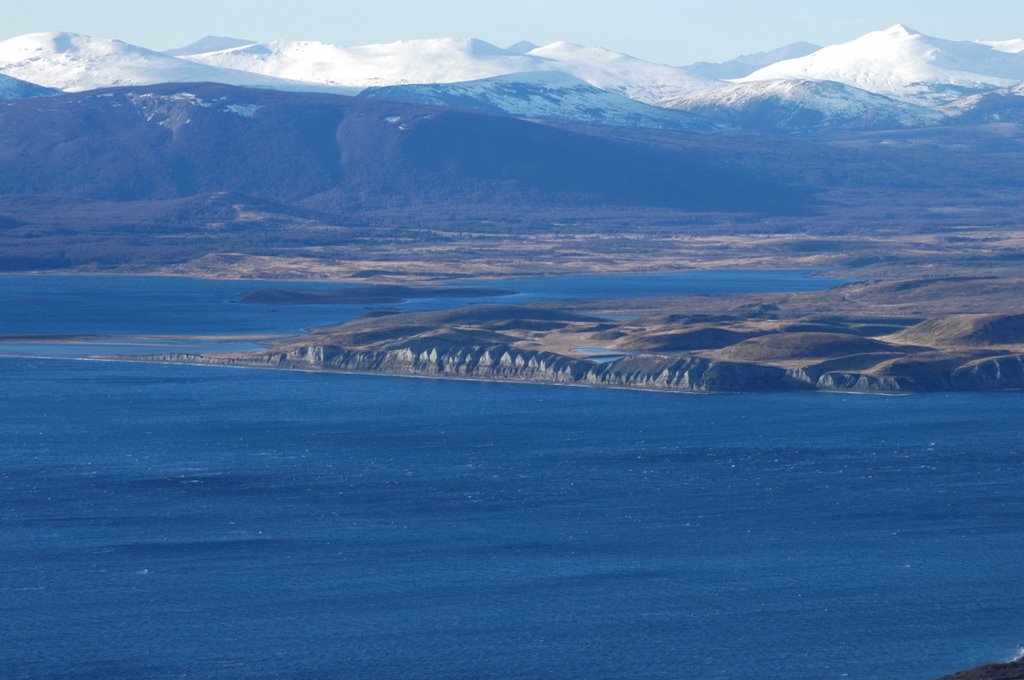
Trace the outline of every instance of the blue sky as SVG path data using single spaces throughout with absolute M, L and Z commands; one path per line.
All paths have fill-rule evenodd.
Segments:
M 984 0 L 974 3 L 939 0 L 864 0 L 836 3 L 825 0 L 774 0 L 767 2 L 712 0 L 693 2 L 683 0 L 441 0 L 411 2 L 407 0 L 274 0 L 175 0 L 165 3 L 116 0 L 17 0 L 4 13 L 0 39 L 35 31 L 64 30 L 120 39 L 158 49 L 177 47 L 209 33 L 262 40 L 278 38 L 312 39 L 345 44 L 359 44 L 420 37 L 469 36 L 504 45 L 524 39 L 539 43 L 563 40 L 611 48 L 654 61 L 681 65 L 698 60 L 724 60 L 745 52 L 768 49 L 801 39 L 822 44 L 846 41 L 871 30 L 902 22 L 928 34 L 954 39 L 1003 39 L 1024 36 L 1024 0 Z

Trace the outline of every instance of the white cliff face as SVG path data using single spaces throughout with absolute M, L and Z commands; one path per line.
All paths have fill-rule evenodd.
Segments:
M 603 364 L 541 351 L 523 350 L 507 346 L 432 346 L 422 341 L 410 345 L 381 350 L 349 350 L 336 346 L 313 345 L 295 348 L 285 352 L 271 352 L 239 358 L 192 355 L 165 355 L 152 359 L 190 363 L 312 369 L 332 371 L 455 378 L 698 392 L 763 391 L 789 391 L 827 388 L 816 383 L 818 376 L 810 377 L 799 372 L 771 366 L 710 360 L 705 358 L 655 355 L 638 355 Z
M 828 369 L 826 364 L 789 368 L 745 362 L 717 360 L 703 357 L 653 354 L 629 356 L 605 364 L 542 351 L 526 350 L 504 345 L 475 346 L 417 340 L 387 349 L 373 350 L 352 350 L 334 345 L 311 345 L 238 357 L 225 357 L 184 354 L 147 357 L 151 360 L 190 363 L 420 376 L 695 392 L 808 391 L 902 392 L 1024 389 L 1024 355 L 1008 353 L 983 359 L 965 358 L 963 364 L 950 366 L 948 357 L 900 362 L 879 373 Z

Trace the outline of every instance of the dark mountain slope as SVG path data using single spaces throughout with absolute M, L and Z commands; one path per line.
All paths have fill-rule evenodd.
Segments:
M 724 169 L 704 150 L 663 148 L 504 117 L 328 95 L 251 90 L 211 84 L 171 85 L 98 91 L 15 103 L 0 110 L 0 194 L 50 194 L 113 201 L 167 199 L 212 192 L 232 192 L 344 214 L 382 205 L 437 205 L 451 202 L 519 206 L 582 205 L 654 206 L 689 211 L 748 211 L 772 213 L 801 210 L 809 192 L 737 170 Z
M 22 80 L 2 74 L 0 74 L 0 100 L 13 100 L 55 95 L 60 94 L 60 90 L 44 87 Z
M 171 263 L 202 262 L 188 271 L 221 272 L 227 259 L 249 261 L 233 270 L 235 274 L 267 271 L 255 258 L 279 258 L 281 275 L 305 275 L 291 262 L 314 260 L 315 270 L 366 257 L 367 248 L 383 248 L 369 264 L 352 264 L 353 271 L 391 269 L 417 245 L 449 243 L 451 258 L 480 250 L 461 245 L 482 238 L 511 258 L 531 235 L 574 257 L 580 252 L 557 240 L 574 235 L 653 233 L 672 235 L 814 233 L 822 253 L 838 247 L 825 236 L 841 236 L 848 245 L 867 234 L 931 234 L 965 225 L 1016 228 L 1024 205 L 1024 132 L 1006 124 L 873 132 L 824 131 L 797 137 L 735 132 L 717 134 L 529 121 L 491 114 L 323 94 L 279 92 L 208 84 L 169 85 L 106 90 L 3 103 L 0 107 L 0 270 L 86 267 L 143 270 Z M 601 238 L 586 253 L 618 257 L 638 244 Z M 434 259 L 415 265 L 417 271 L 434 271 Z M 665 257 L 665 250 L 653 249 L 646 256 Z

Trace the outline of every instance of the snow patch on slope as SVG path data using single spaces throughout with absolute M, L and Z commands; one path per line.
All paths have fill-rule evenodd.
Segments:
M 834 126 L 866 128 L 918 126 L 938 124 L 945 118 L 942 114 L 933 110 L 855 88 L 838 82 L 799 80 L 784 80 L 738 82 L 660 102 L 662 106 L 686 111 L 713 119 L 755 129 L 768 130 L 794 130 Z
M 680 129 L 708 128 L 707 124 L 683 113 L 665 110 L 638 102 L 617 93 L 599 89 L 574 76 L 559 72 L 529 72 L 460 83 L 411 85 L 367 89 L 359 96 L 394 101 L 498 112 L 528 118 L 564 119 L 590 123 Z

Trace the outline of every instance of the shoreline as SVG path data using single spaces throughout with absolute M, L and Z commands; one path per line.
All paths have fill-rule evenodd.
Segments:
M 944 676 L 937 680 L 1024 680 L 1024 654 L 1010 661 L 990 663 Z
M 410 337 L 374 348 L 353 346 L 327 337 L 313 338 L 259 352 L 208 353 L 198 352 L 171 352 L 128 357 L 137 361 L 312 370 L 330 372 L 477 380 L 706 393 L 747 393 L 815 391 L 899 394 L 923 392 L 976 392 L 1024 389 L 1024 354 L 1004 354 L 971 363 L 926 363 L 924 371 L 874 372 L 835 368 L 834 361 L 792 366 L 764 361 L 722 358 L 691 353 L 640 353 L 603 363 L 540 348 L 526 349 L 504 342 L 453 342 L 446 338 Z
M 22 356 L 0 355 L 0 358 L 92 361 L 99 362 L 151 363 L 150 364 L 276 371 L 311 374 L 346 375 L 369 377 L 434 380 L 520 385 L 533 385 L 560 388 L 601 389 L 666 394 L 711 396 L 720 395 L 803 394 L 814 394 L 844 396 L 849 395 L 890 398 L 907 398 L 923 394 L 1010 393 L 1024 392 L 1024 388 L 1017 387 L 983 390 L 915 390 L 893 391 L 846 389 L 761 389 L 711 390 L 663 388 L 638 385 L 600 384 L 577 382 L 561 382 L 540 380 L 441 374 L 410 373 L 293 366 L 279 366 L 207 361 L 176 360 L 165 357 L 154 358 L 143 355 L 137 357 L 125 356 L 64 357 L 56 356 Z
M 724 396 L 786 394 L 875 397 L 884 398 L 910 398 L 918 395 L 944 393 L 923 391 L 889 392 L 842 390 L 757 390 L 711 391 L 669 389 L 634 386 L 547 382 L 535 380 L 519 380 L 466 376 L 411 374 L 314 368 L 286 367 L 170 360 L 165 358 L 153 359 L 141 355 L 137 358 L 126 356 L 82 356 L 20 355 L 0 353 L 0 360 L 28 360 L 147 364 L 277 372 L 346 376 L 445 381 L 584 389 L 609 390 L 690 396 Z M 1000 390 L 988 390 L 987 393 L 1024 392 L 1022 388 L 1008 388 Z
M 240 276 L 230 272 L 220 274 L 208 273 L 179 273 L 160 271 L 88 271 L 72 269 L 62 270 L 0 271 L 0 277 L 32 278 L 37 277 L 161 278 L 206 281 L 281 283 L 306 283 L 310 284 L 368 286 L 382 283 L 386 284 L 429 285 L 439 283 L 454 283 L 484 281 L 498 281 L 528 279 L 556 279 L 598 276 L 663 276 L 693 273 L 720 272 L 802 272 L 810 279 L 822 279 L 843 278 L 843 269 L 835 267 L 803 267 L 791 262 L 781 262 L 774 266 L 761 266 L 722 267 L 710 261 L 706 266 L 690 266 L 655 270 L 641 269 L 610 272 L 596 268 L 566 273 L 520 272 L 465 274 L 457 274 L 453 276 L 420 276 L 412 275 L 353 277 L 278 277 Z M 862 277 L 843 281 L 861 281 Z

